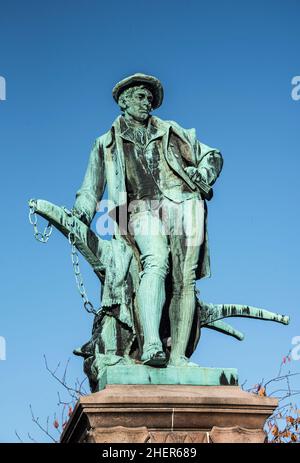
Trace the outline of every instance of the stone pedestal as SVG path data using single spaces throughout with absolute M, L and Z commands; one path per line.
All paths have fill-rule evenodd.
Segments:
M 262 397 L 242 391 L 239 386 L 153 385 L 144 385 L 107 385 L 105 389 L 87 396 L 81 397 L 62 435 L 61 442 L 136 443 L 167 443 L 248 442 L 259 443 L 264 442 L 265 436 L 263 429 L 265 421 L 273 412 L 277 405 L 277 400 L 273 398 Z

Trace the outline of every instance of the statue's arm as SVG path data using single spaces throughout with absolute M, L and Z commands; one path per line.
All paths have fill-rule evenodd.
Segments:
M 103 195 L 106 183 L 106 177 L 102 143 L 101 138 L 97 138 L 91 151 L 84 179 L 82 184 L 76 195 L 76 200 L 72 211 L 88 225 L 90 224 L 95 214 L 97 205 Z
M 223 165 L 223 159 L 221 154 L 219 150 L 211 147 L 201 142 L 197 138 L 196 131 L 193 127 L 193 129 L 184 129 L 184 133 L 189 143 L 193 150 L 194 158 L 193 160 L 194 166 L 189 166 L 185 169 L 192 180 L 197 182 L 201 181 L 205 183 L 206 185 L 211 186 L 214 184 L 221 172 Z

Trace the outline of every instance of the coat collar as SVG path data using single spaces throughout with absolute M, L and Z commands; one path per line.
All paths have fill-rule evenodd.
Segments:
M 148 126 L 150 133 L 150 137 L 148 141 L 149 142 L 155 139 L 163 137 L 167 134 L 168 136 L 171 129 L 177 136 L 181 138 L 183 142 L 187 142 L 186 138 L 182 135 L 182 130 L 178 130 L 177 127 L 170 122 L 166 121 L 154 116 L 150 116 Z M 123 117 L 124 116 L 119 115 L 114 121 L 111 128 L 107 133 L 105 141 L 105 146 L 109 147 L 113 141 L 116 135 L 128 140 L 133 141 L 130 131 L 131 132 L 132 128 L 128 127 Z
M 105 142 L 105 146 L 108 147 L 112 143 L 115 136 L 119 136 L 126 140 L 133 141 L 132 132 L 132 128 L 127 125 L 123 117 L 124 116 L 118 116 L 113 123 L 111 130 L 107 134 Z M 150 134 L 149 142 L 155 139 L 165 136 L 169 131 L 172 126 L 168 123 L 156 117 L 151 116 L 148 123 L 148 127 Z
M 168 133 L 169 127 L 168 125 L 163 123 L 163 122 L 152 116 L 149 117 L 147 129 L 148 133 L 148 144 L 155 139 L 161 138 Z M 131 126 L 126 123 L 125 117 L 120 116 L 119 121 L 118 127 L 119 135 L 124 139 L 129 141 L 134 142 L 134 130 Z

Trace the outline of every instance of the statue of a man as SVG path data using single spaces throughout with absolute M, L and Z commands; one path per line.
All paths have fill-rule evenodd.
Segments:
M 109 200 L 113 202 L 116 222 L 115 237 L 126 242 L 134 251 L 140 264 L 139 283 L 136 297 L 140 321 L 143 332 L 143 349 L 141 360 L 145 365 L 164 366 L 167 361 L 159 330 L 167 295 L 169 299 L 168 311 L 172 344 L 169 365 L 182 366 L 188 364 L 186 351 L 194 316 L 196 300 L 195 285 L 197 279 L 210 275 L 210 271 L 206 224 L 206 199 L 211 197 L 211 187 L 221 172 L 223 162 L 220 152 L 198 141 L 194 129 L 184 129 L 172 121 L 164 121 L 151 115 L 151 111 L 159 107 L 163 100 L 163 87 L 157 78 L 142 74 L 135 74 L 119 82 L 113 89 L 113 96 L 122 112 L 107 133 L 97 139 L 92 150 L 82 186 L 78 192 L 73 210 L 86 224 L 90 225 L 107 184 Z M 125 232 L 122 214 L 124 210 L 128 211 L 128 220 Z

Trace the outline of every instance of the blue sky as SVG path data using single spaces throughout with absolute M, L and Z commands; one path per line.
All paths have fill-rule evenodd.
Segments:
M 71 207 L 85 171 L 89 151 L 95 138 L 108 130 L 119 111 L 111 96 L 112 86 L 125 76 L 137 72 L 144 72 L 160 77 L 165 89 L 164 105 L 154 113 L 163 119 L 174 119 L 185 128 L 196 127 L 199 140 L 222 150 L 225 167 L 215 189 L 214 199 L 209 205 L 209 230 L 213 278 L 199 283 L 203 301 L 244 303 L 291 315 L 291 323 L 288 327 L 254 320 L 231 319 L 233 325 L 246 333 L 243 343 L 212 331 L 205 330 L 193 360 L 204 366 L 238 367 L 241 383 L 247 379 L 249 386 L 276 374 L 283 355 L 291 348 L 292 337 L 300 336 L 299 293 L 300 228 L 299 207 L 299 128 L 300 102 L 291 98 L 291 79 L 300 73 L 299 48 L 299 27 L 300 5 L 297 0 L 207 1 L 152 0 L 103 2 L 99 0 L 1 1 L 0 8 L 0 75 L 6 78 L 7 100 L 0 102 L 0 131 L 2 220 L 0 336 L 6 339 L 7 359 L 0 362 L 0 442 L 16 442 L 15 428 L 26 442 L 28 432 L 39 442 L 48 440 L 31 421 L 29 403 L 42 421 L 56 410 L 58 386 L 46 371 L 43 362 L 43 353 L 53 367 L 60 361 L 64 364 L 70 356 L 70 383 L 77 377 L 83 377 L 81 358 L 72 357 L 72 350 L 89 338 L 92 319 L 83 311 L 72 273 L 69 244 L 55 231 L 47 245 L 40 245 L 34 239 L 28 220 L 27 200 L 33 196 Z M 81 263 L 88 291 L 96 306 L 99 297 L 97 280 L 87 264 Z M 292 371 L 299 371 L 299 361 L 291 361 Z

